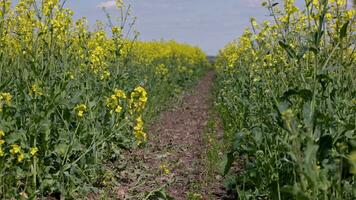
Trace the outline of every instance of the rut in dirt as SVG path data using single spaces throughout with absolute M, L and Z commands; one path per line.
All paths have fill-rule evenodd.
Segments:
M 212 89 L 215 73 L 211 71 L 205 75 L 189 93 L 182 98 L 182 103 L 177 107 L 171 110 L 161 113 L 159 119 L 149 130 L 150 140 L 147 148 L 142 155 L 150 175 L 146 179 L 147 181 L 142 189 L 146 191 L 150 191 L 160 186 L 166 186 L 167 193 L 176 200 L 183 200 L 187 199 L 190 192 L 196 183 L 203 181 L 204 171 L 201 160 L 205 150 L 203 136 L 205 127 L 209 118 L 209 111 L 212 104 Z M 199 191 L 204 196 L 207 191 Z

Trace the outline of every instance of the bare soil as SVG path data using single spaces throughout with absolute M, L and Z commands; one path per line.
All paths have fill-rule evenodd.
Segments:
M 219 187 L 209 183 L 204 183 L 206 174 L 203 161 L 207 146 L 203 140 L 203 136 L 206 125 L 209 119 L 209 112 L 212 105 L 212 87 L 215 74 L 212 70 L 204 76 L 191 91 L 182 96 L 181 103 L 175 107 L 161 113 L 156 123 L 151 126 L 148 131 L 150 137 L 146 148 L 140 149 L 128 152 L 126 157 L 130 155 L 130 170 L 120 172 L 121 184 L 115 190 L 118 199 L 144 199 L 155 191 L 163 191 L 170 196 L 177 200 L 185 200 L 194 197 L 202 197 L 196 199 L 208 199 L 208 194 L 220 193 L 212 190 L 219 189 Z M 146 194 L 143 196 L 139 195 Z

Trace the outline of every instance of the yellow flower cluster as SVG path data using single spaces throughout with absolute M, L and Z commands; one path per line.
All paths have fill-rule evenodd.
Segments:
M 10 145 L 11 149 L 9 151 L 12 155 L 17 156 L 17 160 L 18 162 L 22 162 L 24 160 L 25 156 L 25 155 L 21 147 L 17 144 L 14 144 Z M 5 156 L 5 152 L 4 151 L 3 146 L 5 143 L 4 136 L 5 138 L 5 133 L 4 131 L 0 129 L 0 157 L 4 157 Z M 37 154 L 38 150 L 38 148 L 36 147 L 32 147 L 29 152 L 31 156 L 35 156 Z
M 299 11 L 298 7 L 296 6 L 295 5 L 295 0 L 284 0 L 285 10 L 288 15 L 290 15 L 294 13 Z
M 111 114 L 114 110 L 116 113 L 120 113 L 122 110 L 123 108 L 121 103 L 120 105 L 120 100 L 122 100 L 126 99 L 126 95 L 124 91 L 123 90 L 115 89 L 114 92 L 114 94 L 107 98 L 106 101 L 106 106 L 111 110 L 110 112 Z
M 70 26 L 72 23 L 72 19 L 73 13 L 71 10 L 67 9 L 58 9 L 60 10 L 56 10 L 54 15 L 53 19 L 49 20 L 52 25 L 52 29 L 57 40 L 59 41 L 63 41 L 62 43 L 58 43 L 59 46 L 60 44 L 63 48 L 65 44 L 64 41 L 65 41 L 68 34 L 69 34 L 69 30 Z
M 167 165 L 165 164 L 161 164 L 159 168 L 160 168 L 160 169 L 163 173 L 163 174 L 167 175 L 171 173 L 171 172 Z
M 124 91 L 120 89 L 115 89 L 113 94 L 109 97 L 106 98 L 106 106 L 110 111 L 111 114 L 116 113 L 121 113 L 123 109 L 123 106 L 128 104 L 128 110 L 130 115 L 134 117 L 136 116 L 135 123 L 134 128 L 133 126 L 134 135 L 136 139 L 138 145 L 147 142 L 147 133 L 144 132 L 144 123 L 142 117 L 142 113 L 146 105 L 148 99 L 146 90 L 141 86 L 137 86 L 131 93 L 128 99 Z
M 21 148 L 22 147 L 16 144 L 12 144 L 11 147 L 10 153 L 15 156 L 16 154 L 17 156 L 17 160 L 18 162 L 22 162 L 24 158 L 24 154 Z
M 199 66 L 206 65 L 207 63 L 206 56 L 202 50 L 197 47 L 193 47 L 189 45 L 185 44 L 180 44 L 174 41 L 145 42 L 137 41 L 133 42 L 129 41 L 124 41 L 122 49 L 122 56 L 127 57 L 133 58 L 130 61 L 139 66 L 154 66 L 155 73 L 161 75 L 165 75 L 171 72 L 173 70 L 168 70 L 168 68 L 172 59 L 176 60 L 178 65 L 183 65 L 189 68 L 193 68 Z
M 157 75 L 164 76 L 168 74 L 169 72 L 169 71 L 165 64 L 160 64 L 156 66 L 155 74 Z
M 43 92 L 42 92 L 40 87 L 39 84 L 36 83 L 31 86 L 30 94 L 32 97 L 33 93 L 35 96 L 42 96 L 43 94 Z
M 252 44 L 251 38 L 252 34 L 250 30 L 246 29 L 242 36 L 241 36 L 239 40 L 236 40 L 226 45 L 224 49 L 220 51 L 219 57 L 217 59 L 217 67 L 222 66 L 227 66 L 231 68 L 234 67 L 238 59 L 248 60 L 252 59 L 247 55 L 246 56 L 246 52 L 253 53 Z
M 218 85 L 217 104 L 223 121 L 226 125 L 224 130 L 227 137 L 231 137 L 231 142 L 236 142 L 235 133 L 240 131 L 241 143 L 247 145 L 251 152 L 251 156 L 255 157 L 254 168 L 261 172 L 269 174 L 264 180 L 266 184 L 255 184 L 256 190 L 248 191 L 252 193 L 262 191 L 266 194 L 274 192 L 276 188 L 270 187 L 270 180 L 285 184 L 283 187 L 293 188 L 287 196 L 281 195 L 281 199 L 288 198 L 298 198 L 304 196 L 308 198 L 327 196 L 335 199 L 339 196 L 355 196 L 352 190 L 347 191 L 349 187 L 354 181 L 352 176 L 341 178 L 338 184 L 329 181 L 337 178 L 337 173 L 342 173 L 346 169 L 339 163 L 340 158 L 349 160 L 350 164 L 347 168 L 352 174 L 356 174 L 356 153 L 352 147 L 345 145 L 356 136 L 352 130 L 345 134 L 344 123 L 348 123 L 349 119 L 354 119 L 354 113 L 349 111 L 354 109 L 354 88 L 335 89 L 347 84 L 355 84 L 355 17 L 355 10 L 346 5 L 347 0 L 317 0 L 305 1 L 305 7 L 296 7 L 293 0 L 284 0 L 283 7 L 276 1 L 265 1 L 262 6 L 266 6 L 274 21 L 259 24 L 252 18 L 251 27 L 244 32 L 241 37 L 225 46 L 219 53 L 216 60 L 216 66 L 218 73 Z M 274 153 L 269 155 L 261 152 L 267 145 L 256 147 L 256 138 L 249 136 L 256 131 L 247 122 L 254 124 L 264 124 L 263 132 L 267 135 L 265 139 L 272 142 L 267 146 L 275 146 Z M 282 167 L 266 169 L 265 163 L 280 163 L 287 154 L 293 155 L 294 170 L 286 170 Z M 320 142 L 326 137 L 318 133 L 327 131 L 330 138 L 330 145 L 321 158 L 317 150 L 323 147 Z M 292 175 L 296 170 L 300 177 L 290 181 L 272 180 L 276 172 L 284 177 Z M 262 179 L 253 173 L 247 172 L 245 178 L 251 182 Z M 335 93 L 342 94 L 340 98 L 334 101 L 332 106 L 328 104 L 328 98 L 333 98 Z M 348 135 L 340 140 L 340 145 L 332 142 L 332 138 L 336 137 L 340 134 Z M 334 116 L 333 112 L 335 107 L 339 107 L 344 116 Z M 331 117 L 323 118 L 317 116 L 319 112 Z M 332 190 L 342 184 L 339 191 Z M 234 152 L 239 156 L 240 152 L 237 148 Z M 280 166 L 290 165 L 286 163 Z
M 75 110 L 78 117 L 81 118 L 82 118 L 87 110 L 87 106 L 84 104 L 79 104 L 73 109 Z
M 313 17 L 315 21 L 318 21 L 322 12 L 318 10 L 308 15 L 305 11 L 301 11 L 295 5 L 294 0 L 284 0 L 284 13 L 276 8 L 274 8 L 276 13 L 278 13 L 275 24 L 270 25 L 269 21 L 257 26 L 254 19 L 252 17 L 252 29 L 246 29 L 240 38 L 226 45 L 219 53 L 217 60 L 217 69 L 232 73 L 237 70 L 237 63 L 246 63 L 255 62 L 249 66 L 254 68 L 254 76 L 265 69 L 274 70 L 278 70 L 274 67 L 278 66 L 286 68 L 291 66 L 286 57 L 278 55 L 286 52 L 278 43 L 272 42 L 283 39 L 283 36 L 278 32 L 285 27 L 293 27 L 294 33 L 300 34 L 299 37 L 307 37 L 305 34 L 311 31 L 316 31 L 316 24 L 313 24 L 312 19 Z M 348 21 L 353 19 L 355 15 L 355 11 L 352 9 L 348 10 L 339 8 L 346 5 L 346 1 L 342 0 L 329 0 L 330 7 L 325 14 L 325 25 L 328 29 L 329 34 L 332 39 L 336 40 L 342 26 Z M 292 49 L 296 49 L 300 48 L 300 41 L 294 40 L 288 40 L 288 44 Z M 311 5 L 319 9 L 321 1 L 317 0 L 313 0 Z M 313 54 L 307 51 L 303 56 L 303 58 L 313 58 Z M 353 57 L 352 50 L 349 49 L 347 55 L 344 56 L 345 59 Z M 254 46 L 264 46 L 264 49 L 257 48 Z M 262 64 L 255 64 L 261 61 Z M 354 29 L 354 25 L 350 27 Z
M 0 93 L 0 112 L 4 111 L 3 110 L 3 105 L 11 106 L 11 102 L 13 97 L 11 94 L 6 92 L 7 93 Z
M 96 33 L 94 38 L 90 41 L 89 42 L 89 49 L 90 47 L 89 55 L 89 60 L 91 63 L 91 67 L 94 73 L 97 73 L 102 69 L 106 68 L 105 56 L 106 53 L 104 48 L 102 45 L 105 40 L 105 33 L 101 31 Z
M 178 70 L 177 70 L 179 73 L 192 75 L 193 74 L 193 70 L 189 67 L 185 66 L 180 66 L 182 65 L 178 66 Z
M 30 150 L 30 154 L 31 156 L 35 156 L 39 150 L 38 149 L 37 147 L 31 147 Z
M 139 86 L 134 89 L 134 90 L 130 95 L 129 104 L 130 112 L 131 114 L 135 113 L 139 116 L 136 119 L 136 124 L 134 127 L 134 133 L 136 140 L 138 144 L 139 145 L 146 142 L 147 140 L 147 135 L 143 130 L 143 123 L 142 116 L 141 114 L 146 105 L 148 98 L 146 90 L 143 87 Z
M 118 25 L 111 24 L 108 30 L 100 21 L 92 29 L 85 18 L 75 19 L 72 11 L 65 8 L 65 1 L 57 0 L 0 0 L 0 66 L 1 70 L 0 113 L 0 127 L 5 130 L 0 132 L 0 161 L 19 161 L 21 165 L 14 163 L 5 166 L 1 174 L 2 180 L 12 179 L 11 183 L 5 186 L 1 181 L 2 188 L 0 198 L 12 197 L 19 199 L 13 194 L 28 194 L 35 198 L 50 193 L 52 189 L 58 191 L 63 184 L 68 195 L 77 193 L 68 190 L 78 186 L 77 183 L 64 184 L 64 179 L 52 179 L 46 189 L 40 189 L 45 183 L 39 176 L 38 171 L 46 172 L 46 177 L 54 177 L 63 172 L 63 166 L 70 168 L 71 162 L 88 177 L 97 176 L 96 170 L 84 170 L 89 167 L 96 168 L 109 155 L 118 154 L 113 148 L 92 148 L 104 143 L 119 148 L 124 146 L 128 148 L 135 144 L 144 144 L 148 137 L 144 127 L 145 115 L 150 116 L 154 109 L 145 109 L 148 103 L 147 88 L 157 92 L 158 97 L 153 99 L 152 104 L 159 103 L 167 97 L 181 91 L 191 81 L 198 77 L 193 73 L 198 74 L 208 63 L 205 55 L 201 49 L 172 41 L 143 42 L 125 38 L 123 31 L 128 27 L 123 27 L 124 22 L 119 19 Z M 127 8 L 123 9 L 123 0 L 115 0 L 116 6 L 124 17 Z M 78 174 L 66 169 L 70 176 L 81 179 Z M 80 161 L 93 158 L 95 156 L 95 162 L 85 163 Z M 23 171 L 24 176 L 18 176 L 18 168 Z M 95 155 L 87 152 L 95 149 Z M 82 181 L 91 184 L 87 179 Z M 124 89 L 131 88 L 129 92 Z M 112 33 L 107 33 L 110 28 Z M 16 2 L 13 6 L 10 2 Z
M 137 141 L 138 145 L 139 145 L 147 141 L 147 132 L 146 134 L 143 130 L 143 123 L 144 125 L 142 118 L 142 116 L 139 116 L 136 120 L 136 124 L 134 128 L 134 131 L 135 137 Z
M 139 112 L 143 110 L 144 109 L 148 99 L 147 93 L 145 89 L 143 87 L 139 86 L 134 89 L 134 90 L 130 95 L 129 104 L 130 110 L 134 112 Z
M 42 4 L 42 12 L 45 16 L 49 17 L 52 13 L 52 11 L 55 7 L 56 9 L 58 5 L 58 1 L 60 0 L 44 0 Z
M 0 157 L 3 157 L 4 156 L 4 152 L 2 146 L 4 143 L 5 145 L 5 140 L 2 138 L 5 136 L 5 132 L 4 131 L 0 129 Z

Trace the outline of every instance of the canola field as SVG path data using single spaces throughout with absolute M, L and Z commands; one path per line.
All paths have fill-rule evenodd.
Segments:
M 260 23 L 254 18 L 241 36 L 221 49 L 216 57 L 209 61 L 206 54 L 198 47 L 173 41 L 139 41 L 133 30 L 135 20 L 122 0 L 116 0 L 116 9 L 121 15 L 116 21 L 107 13 L 108 22 L 99 22 L 92 28 L 85 18 L 75 19 L 72 11 L 65 7 L 65 0 L 0 0 L 0 199 L 127 199 L 112 194 L 100 196 L 104 191 L 111 191 L 123 173 L 115 173 L 139 169 L 135 188 L 117 188 L 124 196 L 150 181 L 160 183 L 169 177 L 176 180 L 190 178 L 189 174 L 179 175 L 184 170 L 198 174 L 203 180 L 187 180 L 195 184 L 187 186 L 192 191 L 175 190 L 180 199 L 236 199 L 247 200 L 260 199 L 351 200 L 356 199 L 356 37 L 355 8 L 348 0 L 306 0 L 303 7 L 296 7 L 294 0 L 271 0 L 261 1 L 271 19 Z M 180 106 L 181 96 L 200 80 L 214 81 L 211 103 L 199 102 L 192 108 L 187 105 L 174 113 L 182 121 L 166 120 L 174 125 L 191 126 L 195 137 L 182 133 L 186 129 L 157 131 L 197 139 L 196 143 L 186 143 L 201 146 L 199 151 L 186 156 L 190 158 L 182 164 L 187 165 L 193 160 L 194 164 L 176 169 L 180 161 L 173 162 L 165 157 L 183 154 L 182 145 L 165 140 L 156 135 L 157 141 L 150 141 L 149 127 L 158 120 L 162 111 L 173 106 Z M 135 153 L 140 150 L 144 153 L 157 152 L 163 161 L 158 170 L 162 177 L 153 175 L 157 180 L 140 180 L 152 166 L 145 166 Z M 147 200 L 172 200 L 168 183 L 137 196 Z M 192 113 L 197 121 L 185 114 L 199 106 L 211 111 L 207 116 L 207 111 Z M 149 149 L 153 144 L 162 142 L 169 153 Z M 134 163 L 135 166 L 125 165 L 128 169 L 122 169 L 116 163 Z M 204 186 L 223 189 L 206 192 Z M 185 103 L 198 99 L 193 93 Z M 211 130 L 211 124 L 222 130 Z M 210 87 L 202 81 L 201 88 Z M 207 79 L 200 79 L 205 74 L 210 74 Z M 207 141 L 201 139 L 205 133 L 208 137 Z M 212 118 L 213 122 L 206 122 L 206 118 Z M 203 129 L 206 133 L 197 132 Z
M 5 199 L 33 199 L 58 194 L 63 197 L 77 198 L 91 190 L 92 186 L 101 182 L 106 173 L 103 164 L 109 160 L 120 157 L 121 149 L 133 148 L 145 144 L 149 137 L 145 129 L 145 121 L 149 122 L 168 100 L 194 82 L 208 63 L 203 52 L 198 48 L 172 41 L 144 42 L 123 38 L 123 25 L 112 25 L 109 29 L 100 24 L 93 30 L 89 28 L 85 19 L 74 20 L 72 11 L 62 7 L 63 0 L 45 0 L 42 4 L 33 0 L 21 0 L 15 5 L 9 0 L 0 0 L 0 186 L 0 198 Z M 118 1 L 116 6 L 120 9 L 123 5 Z
M 224 171 L 227 177 L 226 185 L 236 191 L 241 199 L 356 199 L 356 135 L 355 131 L 356 115 L 355 16 L 355 10 L 351 8 L 350 2 L 339 0 L 319 0 L 306 1 L 303 8 L 296 7 L 293 0 L 285 0 L 282 5 L 272 0 L 263 3 L 273 20 L 258 24 L 253 17 L 250 26 L 238 40 L 232 42 L 222 49 L 217 59 L 217 69 L 219 75 L 217 97 L 217 106 L 222 119 L 228 147 Z M 243 165 L 238 173 L 233 170 L 236 163 Z

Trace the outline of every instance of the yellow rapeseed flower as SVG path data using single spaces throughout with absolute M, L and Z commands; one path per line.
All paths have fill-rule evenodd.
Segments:
M 106 99 L 106 106 L 111 109 L 115 109 L 116 108 L 118 104 L 118 100 L 116 96 L 115 95 L 111 95 L 110 97 Z
M 80 110 L 79 110 L 77 114 L 78 117 L 83 117 L 84 113 L 84 111 Z
M 77 114 L 78 117 L 83 117 L 85 112 L 87 111 L 87 106 L 84 104 L 78 104 L 75 108 L 75 110 Z
M 120 27 L 116 26 L 114 26 L 113 28 L 112 26 L 112 31 L 113 35 L 118 36 L 120 36 L 122 31 Z
M 171 173 L 171 172 L 167 166 L 166 164 L 162 164 L 161 163 L 160 168 L 165 175 L 166 173 L 166 175 Z
M 332 14 L 331 13 L 327 13 L 326 12 L 325 17 L 328 21 L 332 20 Z
M 21 152 L 21 147 L 20 146 L 16 144 L 13 144 L 11 145 L 12 149 L 11 148 L 10 153 L 14 155 Z
M 336 0 L 336 4 L 337 2 L 338 6 L 342 6 L 346 5 L 346 1 L 348 0 Z
M 111 74 L 108 70 L 107 70 L 103 71 L 103 73 L 101 75 L 100 79 L 103 80 L 109 78 Z
M 126 97 L 126 95 L 124 91 L 119 89 L 115 89 L 114 92 L 116 97 L 125 99 Z
M 116 113 L 120 113 L 121 112 L 123 108 L 119 105 L 118 105 L 115 110 Z
M 139 116 L 136 120 L 136 124 L 134 128 L 134 134 L 138 144 L 141 145 L 139 144 L 143 143 L 147 141 L 147 132 L 146 134 L 143 130 L 143 124 L 144 124 L 141 116 Z
M 148 99 L 146 90 L 143 87 L 139 86 L 137 87 L 136 87 L 132 93 L 131 92 L 129 103 L 130 107 L 132 110 L 133 111 L 139 111 L 144 109 Z
M 57 7 L 58 1 L 59 0 L 47 0 L 43 2 L 43 14 L 46 16 L 50 16 L 52 10 L 56 5 Z
M 75 78 L 75 74 L 74 73 L 69 71 L 69 72 L 66 73 L 66 75 L 70 80 L 74 80 Z
M 41 91 L 41 89 L 38 84 L 33 84 L 31 87 L 31 93 L 29 94 L 33 94 L 32 93 L 36 95 L 37 96 L 42 96 L 43 94 Z
M 11 103 L 13 96 L 9 93 L 5 92 L 7 93 L 0 93 L 0 101 L 3 100 L 4 100 L 7 105 L 10 106 L 11 104 Z
M 144 133 L 146 132 L 139 130 L 141 131 L 135 131 L 135 137 L 137 141 L 138 146 L 139 145 L 146 142 L 147 140 L 147 133 Z
M 24 158 L 24 154 L 21 152 L 20 152 L 17 158 L 18 163 L 19 162 L 22 162 Z
M 155 73 L 156 75 L 160 75 L 164 76 L 168 74 L 169 72 L 168 68 L 163 64 L 159 64 L 161 65 L 157 65 L 155 69 Z
M 38 150 L 38 148 L 37 147 L 33 147 L 31 148 L 30 149 L 30 154 L 31 156 L 35 156 L 37 154 Z
M 314 7 L 319 7 L 319 0 L 313 0 L 312 3 Z
M 114 92 L 114 94 L 107 98 L 106 101 L 106 106 L 110 109 L 111 109 L 110 113 L 112 113 L 114 110 L 116 113 L 120 113 L 121 112 L 123 108 L 119 103 L 119 99 L 125 99 L 126 97 L 125 92 L 123 90 L 115 89 Z
M 139 116 L 136 120 L 136 126 L 134 128 L 135 131 L 139 131 L 143 129 L 143 121 L 141 116 Z
M 346 16 L 347 20 L 351 20 L 354 16 L 355 14 L 355 10 L 350 10 L 346 11 Z
M 5 136 L 5 132 L 2 130 L 0 130 L 0 138 Z

